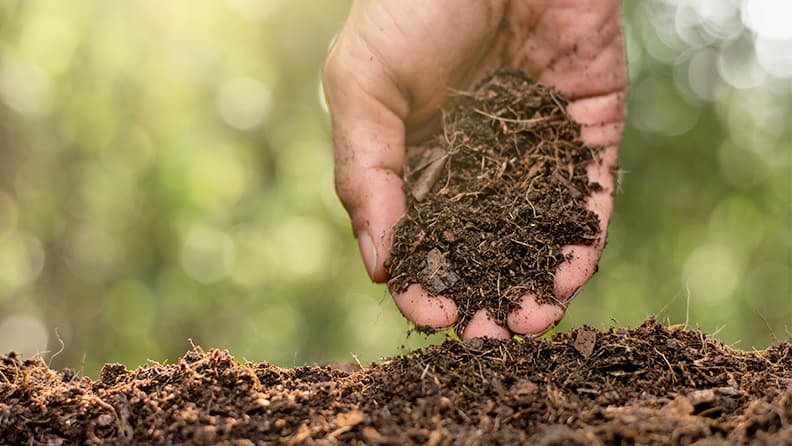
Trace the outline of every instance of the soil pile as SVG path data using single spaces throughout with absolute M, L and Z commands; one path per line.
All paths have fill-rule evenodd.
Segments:
M 560 92 L 531 80 L 522 71 L 502 70 L 485 77 L 472 93 L 459 93 L 444 110 L 442 132 L 430 140 L 408 160 L 404 175 L 407 199 L 407 213 L 394 229 L 393 252 L 388 267 L 391 290 L 398 291 L 418 282 L 432 295 L 442 294 L 453 299 L 459 307 L 459 325 L 463 327 L 477 310 L 488 307 L 496 321 L 503 325 L 509 312 L 517 307 L 519 296 L 534 291 L 542 303 L 553 299 L 553 274 L 557 265 L 565 259 L 560 248 L 572 244 L 593 244 L 599 235 L 598 216 L 584 208 L 586 197 L 600 185 L 589 183 L 585 167 L 595 159 L 596 148 L 587 147 L 580 139 L 580 127 L 566 113 L 567 101 Z
M 225 444 L 229 445 L 276 444 L 566 444 L 792 444 L 792 342 L 758 352 L 736 352 L 696 331 L 669 329 L 649 320 L 637 329 L 597 331 L 585 327 L 550 340 L 448 342 L 362 370 L 349 367 L 302 367 L 286 370 L 269 364 L 237 363 L 226 351 L 193 349 L 176 363 L 128 371 L 121 365 L 106 365 L 97 381 L 49 369 L 42 361 L 21 360 L 13 355 L 0 357 L 0 444 Z

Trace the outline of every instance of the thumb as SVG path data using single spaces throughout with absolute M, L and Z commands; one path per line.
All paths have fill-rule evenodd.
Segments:
M 401 171 L 404 159 L 405 128 L 403 119 L 408 109 L 408 101 L 376 58 L 369 57 L 365 48 L 350 48 L 341 37 L 329 57 L 324 69 L 323 79 L 326 96 L 332 119 L 335 161 L 335 180 L 337 193 L 350 216 L 354 232 L 359 244 L 361 255 L 369 275 L 374 282 L 387 281 L 387 273 L 383 263 L 390 258 L 393 227 L 405 212 L 405 201 Z

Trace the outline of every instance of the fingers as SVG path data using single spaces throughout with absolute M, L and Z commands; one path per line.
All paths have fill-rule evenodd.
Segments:
M 553 293 L 557 302 L 553 303 L 538 304 L 535 295 L 522 296 L 520 308 L 511 313 L 508 318 L 508 326 L 514 332 L 524 334 L 541 334 L 556 325 L 562 318 L 568 301 L 579 291 L 595 272 L 605 240 L 604 236 L 612 209 L 612 195 L 614 180 L 610 171 L 616 160 L 617 147 L 613 146 L 601 152 L 600 159 L 590 164 L 588 168 L 589 179 L 602 185 L 604 190 L 593 193 L 587 200 L 585 207 L 598 215 L 602 235 L 594 245 L 572 245 L 564 247 L 562 251 L 567 259 L 556 267 Z
M 522 297 L 520 301 L 520 307 L 509 315 L 507 319 L 507 323 L 510 330 L 516 333 L 527 335 L 539 335 L 549 330 L 557 324 L 563 316 L 564 312 L 563 308 L 554 304 L 538 304 L 534 294 L 529 294 Z
M 497 325 L 491 316 L 489 310 L 483 309 L 477 312 L 471 319 L 463 331 L 461 337 L 464 340 L 475 338 L 481 338 L 485 337 L 495 339 L 509 339 L 513 336 L 509 330 L 501 326 Z
M 408 100 L 381 62 L 362 40 L 342 32 L 326 63 L 323 74 L 323 81 L 333 124 L 336 190 L 344 206 L 350 215 L 354 232 L 357 238 L 365 266 L 372 280 L 383 283 L 388 277 L 383 263 L 389 258 L 393 226 L 404 214 L 405 200 L 402 190 L 401 170 L 404 158 L 404 140 L 405 130 L 403 119 L 408 109 Z
M 627 83 L 627 75 L 622 28 L 618 0 L 596 1 L 592 0 L 573 3 L 548 3 L 547 9 L 537 14 L 524 2 L 512 2 L 512 31 L 517 37 L 507 51 L 511 63 L 522 68 L 536 77 L 541 82 L 552 85 L 566 94 L 571 101 L 567 108 L 570 116 L 581 125 L 581 138 L 588 145 L 594 147 L 607 147 L 587 169 L 590 180 L 602 186 L 602 190 L 592 194 L 586 201 L 586 208 L 597 214 L 600 224 L 601 236 L 593 246 L 566 246 L 562 252 L 570 259 L 559 264 L 555 271 L 554 294 L 558 304 L 538 304 L 534 295 L 523 296 L 521 308 L 513 312 L 508 319 L 509 328 L 517 333 L 534 334 L 546 331 L 561 318 L 567 302 L 586 283 L 596 270 L 613 204 L 612 196 L 615 182 L 612 173 L 616 164 L 617 152 L 624 124 Z
M 416 326 L 430 328 L 435 330 L 448 328 L 456 322 L 458 316 L 457 311 L 457 307 L 453 300 L 442 296 L 430 296 L 420 285 L 414 284 L 408 287 L 404 292 L 393 294 L 394 301 L 401 312 L 406 318 L 413 322 Z
M 418 327 L 436 330 L 450 328 L 458 320 L 458 308 L 454 301 L 444 296 L 431 296 L 418 284 L 409 285 L 407 290 L 401 293 L 395 293 L 393 297 L 397 306 L 404 316 L 411 321 Z M 461 337 L 464 340 L 475 338 L 510 339 L 513 335 L 507 328 L 500 326 L 492 319 L 489 310 L 483 309 L 478 311 L 468 323 L 462 332 Z
M 601 235 L 594 245 L 574 245 L 563 247 L 562 252 L 568 259 L 557 266 L 555 273 L 554 294 L 558 304 L 538 304 L 534 295 L 523 296 L 520 308 L 511 313 L 508 318 L 508 327 L 517 334 L 541 334 L 553 327 L 563 316 L 566 304 L 585 284 L 595 272 L 605 240 L 605 235 L 613 206 L 613 194 L 615 182 L 612 172 L 616 164 L 619 143 L 623 126 L 624 106 L 624 93 L 616 93 L 597 98 L 592 98 L 576 101 L 570 104 L 568 109 L 573 118 L 583 125 L 581 137 L 588 145 L 595 146 L 610 145 L 599 153 L 598 158 L 587 167 L 589 180 L 602 186 L 601 190 L 593 193 L 587 199 L 585 207 L 599 217 Z
M 588 145 L 592 147 L 602 147 L 617 146 L 621 140 L 626 114 L 625 107 L 626 91 L 615 91 L 602 96 L 577 100 L 570 103 L 567 108 L 569 115 L 581 125 L 581 139 Z
M 519 308 L 508 315 L 507 320 L 508 329 L 498 325 L 492 319 L 488 310 L 479 310 L 470 321 L 463 331 L 461 336 L 463 340 L 485 337 L 496 339 L 510 339 L 513 333 L 524 335 L 540 335 L 550 330 L 561 321 L 565 312 L 565 307 L 555 303 L 538 304 L 535 294 L 528 294 L 521 297 Z
M 562 252 L 568 259 L 557 266 L 555 273 L 554 295 L 558 302 L 554 304 L 537 304 L 535 295 L 525 295 L 521 300 L 521 307 L 510 314 L 508 318 L 509 328 L 516 333 L 527 334 L 541 334 L 553 327 L 563 316 L 566 303 L 579 291 L 595 272 L 605 240 L 605 234 L 612 209 L 614 181 L 611 171 L 616 162 L 617 146 L 612 146 L 600 152 L 600 159 L 594 161 L 588 167 L 589 180 L 602 185 L 602 190 L 594 193 L 587 199 L 586 208 L 598 215 L 602 235 L 594 245 L 571 245 L 563 248 Z
M 383 282 L 387 280 L 387 272 L 383 263 L 389 258 L 393 232 L 392 227 L 404 214 L 405 200 L 402 190 L 402 181 L 394 171 L 384 168 L 357 166 L 336 167 L 347 170 L 336 175 L 337 192 L 349 214 L 365 267 L 371 279 L 376 282 Z
M 569 259 L 559 264 L 556 269 L 554 287 L 554 295 L 560 302 L 564 303 L 592 277 L 596 269 L 600 254 L 601 248 L 595 246 L 574 245 L 565 247 L 561 250 Z

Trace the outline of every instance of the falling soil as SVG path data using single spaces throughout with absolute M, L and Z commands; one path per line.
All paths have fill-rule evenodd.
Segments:
M 0 443 L 63 445 L 104 444 L 224 444 L 228 445 L 323 444 L 545 444 L 613 445 L 634 444 L 792 444 L 792 343 L 787 342 L 763 351 L 737 352 L 697 331 L 664 327 L 650 320 L 638 328 L 601 331 L 585 328 L 554 336 L 553 340 L 532 339 L 503 341 L 476 340 L 463 343 L 451 341 L 363 369 L 346 365 L 284 369 L 265 363 L 237 363 L 226 351 L 193 349 L 174 364 L 150 366 L 131 371 L 116 363 L 104 366 L 97 381 L 50 369 L 40 361 L 0 355 Z
M 593 161 L 599 148 L 589 148 L 580 140 L 580 127 L 566 113 L 567 100 L 560 92 L 532 80 L 521 71 L 501 69 L 482 80 L 472 93 L 459 93 L 444 110 L 442 131 L 409 156 L 404 175 L 407 198 L 407 213 L 394 229 L 392 258 L 387 266 L 392 291 L 401 291 L 418 282 L 432 295 L 443 295 L 454 299 L 459 309 L 459 325 L 463 327 L 477 310 L 487 308 L 496 321 L 503 325 L 509 312 L 517 307 L 521 296 L 532 291 L 541 303 L 553 300 L 553 274 L 558 264 L 565 260 L 561 247 L 576 244 L 593 245 L 600 235 L 598 216 L 585 208 L 586 197 L 601 187 L 588 181 L 586 166 Z

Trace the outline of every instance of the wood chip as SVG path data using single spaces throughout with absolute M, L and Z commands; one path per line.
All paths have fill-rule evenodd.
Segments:
M 450 264 L 442 253 L 436 247 L 427 253 L 426 258 L 426 264 L 421 273 L 426 280 L 425 285 L 430 293 L 437 294 L 453 286 L 459 279 L 458 275 L 452 270 Z
M 445 151 L 441 148 L 435 148 L 427 152 L 429 160 L 421 175 L 415 182 L 411 190 L 413 197 L 420 202 L 426 197 L 440 176 L 442 172 L 448 157 Z
M 575 339 L 572 343 L 572 346 L 585 358 L 591 357 L 596 343 L 596 333 L 594 330 L 584 327 L 577 331 Z

